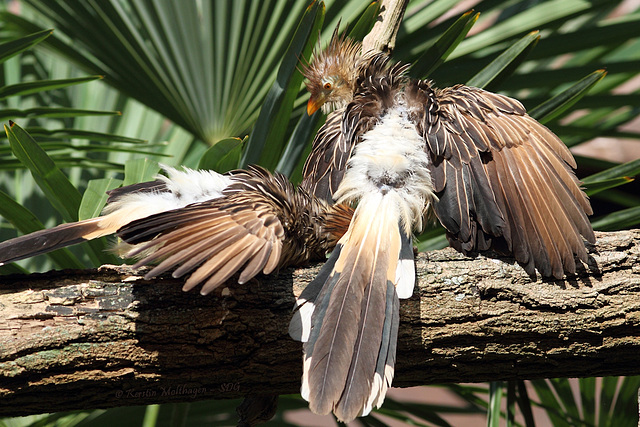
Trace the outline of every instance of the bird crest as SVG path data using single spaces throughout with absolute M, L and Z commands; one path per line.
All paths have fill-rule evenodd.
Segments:
M 308 109 L 309 115 L 322 106 L 324 113 L 343 107 L 352 98 L 354 81 L 361 58 L 361 44 L 338 33 L 340 28 L 336 27 L 328 46 L 323 50 L 318 47 L 310 64 L 304 66 L 302 72 L 307 81 L 306 86 L 311 95 Z

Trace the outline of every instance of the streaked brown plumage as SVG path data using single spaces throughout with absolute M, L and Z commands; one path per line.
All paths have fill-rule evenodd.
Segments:
M 528 272 L 557 277 L 576 271 L 575 255 L 586 261 L 583 238 L 595 240 L 586 216 L 592 210 L 572 170 L 576 166 L 570 153 L 557 137 L 526 114 L 521 104 L 510 98 L 463 85 L 439 90 L 428 81 L 408 79 L 405 65 L 393 64 L 385 54 L 361 54 L 359 45 L 335 34 L 328 50 L 319 55 L 305 71 L 311 96 L 308 106 L 309 114 L 321 107 L 330 115 L 315 139 L 313 150 L 305 165 L 303 182 L 298 190 L 283 177 L 255 167 L 212 178 L 224 181 L 191 200 L 181 193 L 190 189 L 189 175 L 130 186 L 112 192 L 107 213 L 102 217 L 57 227 L 0 243 L 0 264 L 116 232 L 126 242 L 138 245 L 127 254 L 141 258 L 137 265 L 157 264 L 147 275 L 148 279 L 171 269 L 176 278 L 188 274 L 185 290 L 201 285 L 203 294 L 213 290 L 236 272 L 242 284 L 260 272 L 269 273 L 276 268 L 320 258 L 335 246 L 335 250 L 317 277 L 301 295 L 290 333 L 306 343 L 302 392 L 314 412 L 333 412 L 345 422 L 380 406 L 393 379 L 400 299 L 410 296 L 415 279 L 411 233 L 422 228 L 424 211 L 433 211 L 447 231 L 452 246 L 466 254 L 491 249 L 513 254 Z M 399 129 L 398 139 L 389 132 Z
M 359 44 L 339 35 L 337 27 L 327 48 L 318 54 L 313 63 L 303 69 L 306 79 L 306 87 L 310 94 L 310 98 L 307 107 L 307 111 L 310 116 L 321 107 L 325 113 L 345 107 L 355 90 L 353 75 L 357 74 L 359 65 L 361 48 Z
M 581 235 L 590 242 L 596 241 L 587 216 L 593 211 L 572 169 L 576 167 L 575 161 L 564 143 L 547 128 L 528 115 L 520 102 L 515 99 L 476 88 L 461 85 L 437 90 L 429 80 L 407 80 L 405 92 L 416 106 L 412 120 L 426 142 L 426 149 L 431 159 L 429 167 L 439 200 L 433 204 L 435 213 L 446 230 L 451 246 L 466 254 L 492 249 L 515 257 L 530 275 L 537 269 L 544 276 L 560 278 L 566 273 L 575 273 L 574 254 L 585 263 L 587 255 Z M 303 186 L 320 198 L 331 201 L 345 172 L 347 162 L 360 137 L 376 123 L 376 118 L 366 112 L 369 107 L 358 110 L 366 113 L 355 114 L 353 108 L 343 107 L 331 112 L 314 140 L 312 151 L 304 166 Z M 357 98 L 363 82 L 382 72 L 389 65 L 387 55 L 357 55 L 357 73 L 345 80 L 345 87 L 356 87 L 348 96 L 340 87 L 325 96 L 332 105 L 346 106 Z M 305 77 L 316 80 L 319 71 L 330 69 L 321 62 L 336 63 L 326 59 L 326 51 L 312 63 Z M 329 52 L 340 51 L 340 43 L 346 44 L 343 50 L 354 52 L 354 42 L 333 37 Z M 372 102 L 360 96 L 358 102 Z M 344 76 L 345 72 L 329 71 Z M 307 85 L 317 86 L 316 82 Z
M 330 205 L 301 189 L 296 188 L 281 174 L 273 174 L 258 166 L 221 175 L 212 172 L 178 171 L 169 168 L 170 177 L 117 189 L 111 192 L 104 216 L 43 230 L 0 243 L 0 265 L 95 238 L 115 233 L 131 246 L 125 257 L 139 257 L 138 266 L 158 263 L 145 277 L 149 279 L 172 269 L 175 278 L 190 274 L 183 289 L 189 290 L 203 283 L 202 293 L 210 292 L 234 274 L 240 272 L 239 282 L 244 283 L 260 272 L 267 274 L 284 266 L 302 264 L 313 259 L 321 259 L 333 248 L 348 226 L 352 210 L 346 206 Z
M 408 259 L 412 259 L 410 229 L 421 230 L 423 210 L 432 211 L 446 229 L 451 246 L 466 254 L 492 249 L 513 256 L 532 276 L 536 269 L 544 276 L 560 277 L 576 272 L 575 256 L 586 263 L 587 255 L 583 239 L 596 241 L 587 217 L 592 210 L 573 171 L 576 163 L 565 145 L 552 132 L 526 114 L 524 107 L 517 100 L 479 89 L 460 85 L 443 89 L 434 88 L 430 81 L 408 79 L 405 65 L 393 64 L 386 54 L 360 54 L 352 42 L 334 35 L 328 50 L 316 57 L 306 71 L 307 87 L 319 90 L 325 80 L 333 83 L 319 96 L 312 92 L 307 110 L 314 111 L 325 101 L 326 122 L 317 135 L 305 166 L 302 186 L 323 200 L 358 204 L 348 229 L 319 275 L 302 294 L 289 333 L 304 343 L 304 367 L 301 391 L 314 412 L 333 413 L 344 422 L 368 413 L 373 406 L 380 406 L 393 377 L 397 328 L 397 299 L 409 297 L 413 286 Z M 424 196 L 417 193 L 411 176 L 426 173 Z M 411 150 L 418 137 L 424 157 Z M 397 277 L 382 274 L 397 264 Z M 379 193 L 380 204 L 372 203 L 372 193 Z M 328 59 L 334 53 L 341 61 Z M 390 291 L 389 285 L 394 284 L 397 292 Z M 353 58 L 345 67 L 344 58 Z
M 191 273 L 184 286 L 185 291 L 202 284 L 202 293 L 210 292 L 240 270 L 239 283 L 244 283 L 261 271 L 266 274 L 284 266 L 304 264 L 310 260 L 324 258 L 326 252 L 332 249 L 349 224 L 351 210 L 342 205 L 331 206 L 292 185 L 283 175 L 271 173 L 260 167 L 251 166 L 247 169 L 230 172 L 235 182 L 223 190 L 223 197 L 189 205 L 184 208 L 161 213 L 135 221 L 119 229 L 117 235 L 127 242 L 138 246 L 127 254 L 133 256 L 148 253 L 135 266 L 159 263 L 145 276 L 150 278 L 171 270 L 175 278 Z
M 572 170 L 576 165 L 572 155 L 562 141 L 545 127 L 526 114 L 524 107 L 516 100 L 479 89 L 461 86 L 443 89 L 433 89 L 429 82 L 418 81 L 411 88 L 419 101 L 431 106 L 417 123 L 418 129 L 424 135 L 432 159 L 431 172 L 439 200 L 434 206 L 436 214 L 448 233 L 448 237 L 453 247 L 465 253 L 494 249 L 514 256 L 530 275 L 536 268 L 543 276 L 561 278 L 566 273 L 574 274 L 576 270 L 574 255 L 586 263 L 587 255 L 582 236 L 593 244 L 595 237 L 587 216 L 592 213 L 589 202 Z

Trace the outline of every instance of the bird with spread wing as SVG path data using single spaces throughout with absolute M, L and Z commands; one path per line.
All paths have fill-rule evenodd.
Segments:
M 361 53 L 360 45 L 335 33 L 329 45 L 304 70 L 310 95 L 307 110 L 310 115 L 321 107 L 328 115 L 325 125 L 319 130 L 304 169 L 303 186 L 320 199 L 353 206 L 355 210 L 347 230 L 316 279 L 301 294 L 289 329 L 292 337 L 304 342 L 303 374 L 301 392 L 313 411 L 322 415 L 332 412 L 343 422 L 368 414 L 373 406 L 380 407 L 394 374 L 399 304 L 398 299 L 411 297 L 415 281 L 412 245 L 412 233 L 421 231 L 428 216 L 436 217 L 445 228 L 450 245 L 467 255 L 489 250 L 512 255 L 528 273 L 558 278 L 576 272 L 576 257 L 585 263 L 588 259 L 583 238 L 592 243 L 596 240 L 587 216 L 593 212 L 573 170 L 577 166 L 570 152 L 558 137 L 527 114 L 520 101 L 477 88 L 460 85 L 439 90 L 430 81 L 410 79 L 406 73 L 408 66 L 392 62 L 386 53 Z
M 124 243 L 120 249 L 125 258 L 139 257 L 136 267 L 153 264 L 153 268 L 144 277 L 150 279 L 171 270 L 174 277 L 188 276 L 183 289 L 187 291 L 201 285 L 201 293 L 206 294 L 221 285 L 235 273 L 239 273 L 238 283 L 244 283 L 261 272 L 267 274 L 288 265 L 299 265 L 314 259 L 323 259 L 346 229 L 351 216 L 351 209 L 343 205 L 332 205 L 293 185 L 282 174 L 273 174 L 258 166 L 252 166 L 245 170 L 236 170 L 223 175 L 212 171 L 178 170 L 165 166 L 166 175 L 160 175 L 156 181 L 126 186 L 111 191 L 102 216 L 38 231 L 0 243 L 0 265 L 26 258 L 107 235 L 116 234 Z
M 381 405 L 394 374 L 399 316 L 399 298 L 410 298 L 415 282 L 412 235 L 422 229 L 429 215 L 440 220 L 453 247 L 468 254 L 491 249 L 511 255 L 531 274 L 559 277 L 576 271 L 575 256 L 586 262 L 585 240 L 595 241 L 587 216 L 592 210 L 573 172 L 576 163 L 564 144 L 546 128 L 527 115 L 522 105 L 514 99 L 462 85 L 438 90 L 428 81 L 408 79 L 406 65 L 393 63 L 386 54 L 362 54 L 360 45 L 336 35 L 305 71 L 311 96 L 307 110 L 311 114 L 321 107 L 330 114 L 315 138 L 300 187 L 295 187 L 284 176 L 256 167 L 226 173 L 169 169 L 155 181 L 112 190 L 103 216 L 24 235 L 0 244 L 0 265 L 105 235 L 116 234 L 129 246 L 124 255 L 139 258 L 138 266 L 153 264 L 147 279 L 171 270 L 175 277 L 186 276 L 185 291 L 201 285 L 201 293 L 210 292 L 238 272 L 240 284 L 262 272 L 267 274 L 278 268 L 323 258 L 326 252 L 334 250 L 317 277 L 300 295 L 290 329 L 291 336 L 304 342 L 302 394 L 316 413 L 335 413 L 340 420 L 349 421 Z

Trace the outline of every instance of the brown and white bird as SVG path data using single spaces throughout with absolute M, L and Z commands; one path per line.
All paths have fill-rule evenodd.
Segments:
M 566 147 L 558 137 L 531 117 L 517 100 L 476 88 L 461 85 L 437 90 L 430 81 L 408 79 L 405 65 L 393 64 L 386 54 L 360 54 L 356 43 L 334 36 L 327 50 L 316 58 L 305 71 L 311 96 L 307 108 L 311 114 L 322 105 L 330 114 L 319 132 L 304 170 L 303 186 L 321 199 L 356 206 L 351 223 L 317 278 L 301 294 L 289 333 L 304 344 L 302 394 L 316 414 L 334 413 L 343 422 L 368 414 L 373 406 L 379 407 L 393 378 L 398 322 L 398 298 L 410 298 L 415 281 L 411 233 L 422 230 L 425 218 L 431 211 L 445 228 L 451 245 L 466 255 L 490 249 L 513 255 L 530 275 L 537 270 L 544 276 L 561 277 L 576 270 L 575 255 L 584 262 L 588 261 L 583 237 L 592 243 L 596 240 L 587 216 L 592 209 L 572 169 L 577 165 Z
M 165 166 L 166 176 L 160 175 L 156 181 L 122 187 L 111 192 L 103 216 L 39 231 L 0 243 L 0 265 L 115 233 L 129 246 L 123 256 L 140 258 L 136 266 L 156 264 L 145 276 L 148 280 L 170 270 L 175 278 L 190 274 L 182 289 L 189 290 L 202 284 L 201 293 L 206 294 L 223 283 L 235 273 L 240 272 L 238 283 L 245 283 L 260 272 L 267 274 L 284 266 L 302 264 L 313 259 L 323 259 L 345 231 L 351 217 L 351 209 L 345 206 L 330 205 L 302 189 L 296 188 L 281 174 L 273 174 L 262 168 L 256 166 L 222 175 L 211 171 L 179 170 Z

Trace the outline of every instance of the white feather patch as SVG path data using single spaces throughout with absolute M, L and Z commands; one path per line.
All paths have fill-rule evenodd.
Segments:
M 388 389 L 391 386 L 394 375 L 394 367 L 387 365 L 385 367 L 385 378 L 383 382 L 381 390 L 377 400 L 374 404 L 376 408 L 381 407 L 384 401 L 385 396 Z
M 168 191 L 141 192 L 134 192 L 123 195 L 105 207 L 99 226 L 105 229 L 117 229 L 126 224 L 138 219 L 144 218 L 159 213 L 184 207 L 190 204 L 217 198 L 222 196 L 222 191 L 233 182 L 232 178 L 212 171 L 198 171 L 186 168 L 181 171 L 168 166 L 162 166 L 169 176 L 159 175 L 157 179 L 164 181 Z
M 392 382 L 394 374 L 394 368 L 387 365 L 385 368 L 385 378 L 383 379 L 379 373 L 375 373 L 372 385 L 371 393 L 363 409 L 361 416 L 365 416 L 369 414 L 373 408 L 380 408 L 384 401 L 388 389 Z
M 334 197 L 340 204 L 359 201 L 369 194 L 376 193 L 395 196 L 405 234 L 410 235 L 412 230 L 421 230 L 423 226 L 423 218 L 435 195 L 428 165 L 430 161 L 425 150 L 425 142 L 407 116 L 407 111 L 402 108 L 391 109 L 376 125 L 373 129 L 363 135 L 362 141 L 356 145 L 353 155 L 348 162 L 348 169 Z
M 365 416 L 369 414 L 373 408 L 374 403 L 378 407 L 377 403 L 381 394 L 383 385 L 383 379 L 379 373 L 375 373 L 371 388 L 371 393 L 368 399 L 363 408 L 361 416 Z M 384 393 L 383 398 L 384 400 Z
M 403 299 L 410 298 L 412 295 L 416 280 L 415 269 L 415 264 L 413 259 L 400 259 L 397 264 L 396 277 L 396 291 L 399 299 Z
M 302 342 L 308 342 L 311 330 L 311 320 L 315 309 L 315 305 L 312 301 L 308 301 L 303 299 L 298 299 L 296 303 L 297 306 L 289 326 L 289 334 L 294 340 Z
M 309 373 L 311 365 L 312 357 L 307 358 L 305 355 L 303 362 L 303 371 L 302 382 L 300 391 L 301 397 L 307 401 L 309 401 L 310 393 L 309 377 Z
M 223 190 L 228 186 L 233 183 L 232 177 L 220 174 L 214 171 L 202 170 L 194 170 L 184 167 L 182 171 L 168 166 L 162 165 L 168 176 L 158 176 L 158 179 L 164 180 L 169 190 L 179 202 L 183 206 L 194 203 L 216 198 L 221 197 Z

